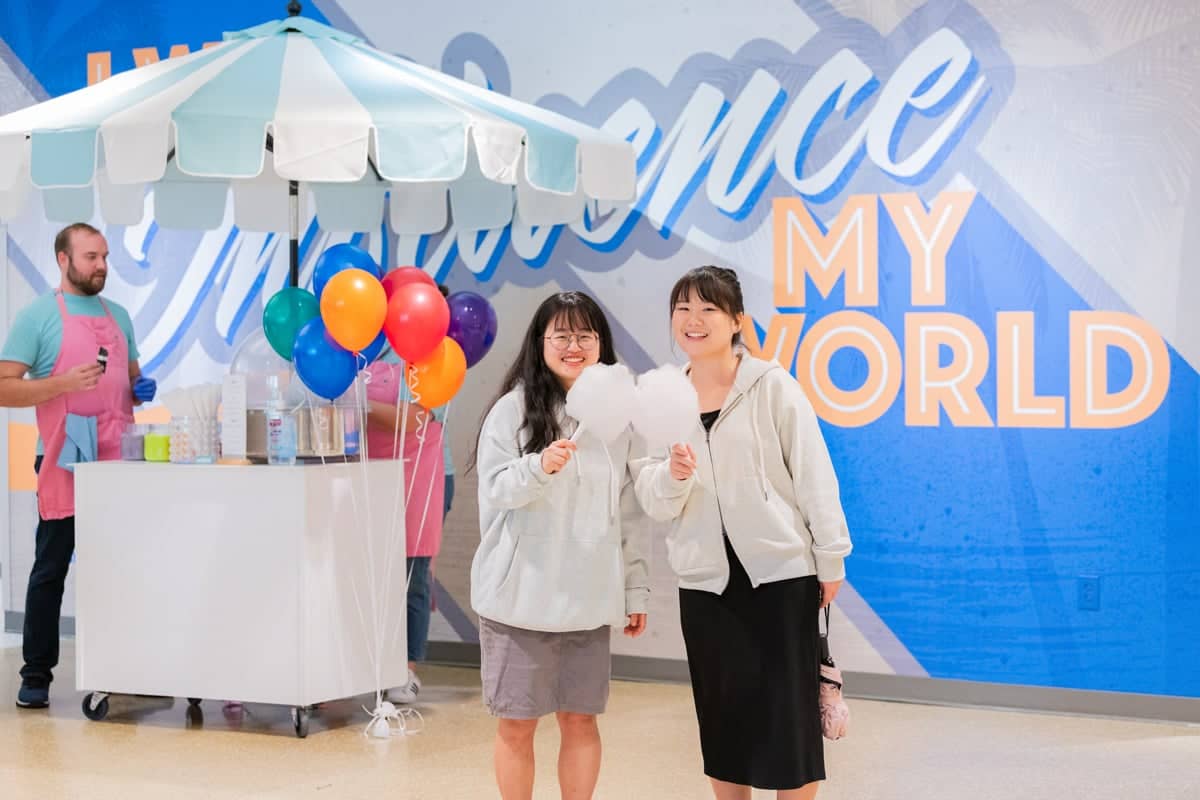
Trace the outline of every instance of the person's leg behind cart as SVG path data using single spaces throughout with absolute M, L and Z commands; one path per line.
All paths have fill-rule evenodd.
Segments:
M 425 660 L 432 607 L 432 596 L 430 576 L 431 557 L 415 557 L 406 559 L 406 567 L 409 578 L 407 594 L 407 643 L 409 667 L 407 684 L 389 692 L 389 700 L 400 703 L 414 703 L 422 685 L 416 672 L 416 664 Z

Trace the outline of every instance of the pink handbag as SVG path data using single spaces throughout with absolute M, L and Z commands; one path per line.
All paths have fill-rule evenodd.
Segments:
M 828 642 L 830 610 L 828 605 L 824 610 L 825 614 L 825 633 L 820 633 L 819 702 L 822 732 L 824 737 L 832 741 L 842 738 L 849 732 L 850 712 L 842 694 L 843 682 L 842 674 L 832 658 Z

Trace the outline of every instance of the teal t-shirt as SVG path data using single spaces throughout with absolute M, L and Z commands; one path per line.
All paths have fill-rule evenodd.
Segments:
M 445 475 L 451 476 L 455 475 L 449 439 L 447 436 L 443 436 L 444 468 Z M 431 410 L 435 420 L 444 425 L 447 417 L 448 406 L 441 406 Z M 399 364 L 401 359 L 388 347 L 379 360 L 393 364 Z M 405 380 L 401 388 L 401 401 L 407 401 L 411 402 L 413 398 Z
M 16 315 L 0 355 L 0 360 L 22 363 L 29 366 L 29 377 L 36 379 L 49 377 L 61 350 L 63 327 L 55 293 L 51 292 L 38 298 Z M 102 317 L 106 314 L 98 296 L 80 296 L 64 294 L 68 313 L 88 317 Z M 139 358 L 132 323 L 127 311 L 116 302 L 104 301 L 127 340 L 130 362 Z
M 38 298 L 17 314 L 12 323 L 8 336 L 0 353 L 0 359 L 29 365 L 28 373 L 31 378 L 40 379 L 50 375 L 58 358 L 62 343 L 63 327 L 55 292 L 51 292 Z M 69 314 L 91 317 L 101 317 L 106 314 L 98 296 L 78 296 L 64 293 L 67 310 Z M 132 323 L 127 311 L 117 303 L 105 300 L 110 312 L 127 339 L 130 361 L 138 360 L 138 355 Z M 43 445 L 39 436 L 36 448 L 36 455 L 43 455 Z

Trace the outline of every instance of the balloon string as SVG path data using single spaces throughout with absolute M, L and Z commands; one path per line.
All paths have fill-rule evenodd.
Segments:
M 371 640 L 368 627 L 375 629 L 374 640 L 375 648 L 368 646 L 368 664 L 376 678 L 376 698 L 377 706 L 382 700 L 382 694 L 378 685 L 381 681 L 382 661 L 379 645 L 381 627 L 386 629 L 386 622 L 380 618 L 377 599 L 378 591 L 375 577 L 373 548 L 373 532 L 369 486 L 367 484 L 366 465 L 364 460 L 363 467 L 364 488 L 366 511 L 366 526 L 359 524 L 362 516 L 356 492 L 352 482 L 350 488 L 353 522 L 352 531 L 366 530 L 367 548 L 355 548 L 366 555 L 368 587 L 372 625 L 368 625 L 359 594 L 357 581 L 351 583 L 351 592 L 364 634 L 370 646 Z M 315 405 L 307 392 L 301 406 L 307 406 L 309 413 L 310 432 L 315 418 Z M 356 374 L 355 382 L 356 404 L 361 405 L 361 393 Z M 318 456 L 323 466 L 329 465 L 323 452 L 318 449 Z
M 389 619 L 391 608 L 391 583 L 397 551 L 407 553 L 407 527 L 405 523 L 407 505 L 405 501 L 404 485 L 406 470 L 402 443 L 407 438 L 409 397 L 403 390 L 404 383 L 400 383 L 396 388 L 396 416 L 394 432 L 393 455 L 399 469 L 399 479 L 395 483 L 395 491 L 391 523 L 384 554 L 384 585 L 386 593 L 384 599 L 383 620 Z M 378 628 L 376 632 L 378 648 L 381 652 L 386 644 L 386 635 L 388 627 L 385 623 L 382 628 Z M 398 380 L 403 382 L 407 369 L 407 362 L 402 359 L 399 365 Z M 402 547 L 395 547 L 398 524 L 403 532 Z
M 424 533 L 434 485 L 431 480 L 427 485 L 426 497 L 424 503 L 417 541 L 417 548 Z M 450 408 L 453 401 L 447 401 L 442 426 L 442 437 L 444 442 L 447 436 Z M 393 632 L 385 642 L 390 642 L 398 635 L 400 619 L 399 615 Z M 410 570 L 406 584 L 406 590 L 411 585 L 412 575 L 412 570 Z M 442 477 L 444 482 L 445 476 L 444 471 Z

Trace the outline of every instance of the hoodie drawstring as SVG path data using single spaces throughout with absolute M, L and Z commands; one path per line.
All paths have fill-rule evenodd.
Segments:
M 619 477 L 612 460 L 611 454 L 605 442 L 601 439 L 601 445 L 604 451 L 609 472 L 608 502 L 609 520 L 610 525 L 615 521 L 620 504 L 619 495 L 620 490 Z M 575 463 L 577 484 L 582 484 L 582 457 L 578 448 L 573 455 L 571 461 Z
M 750 408 L 752 440 L 755 453 L 758 463 L 758 476 L 760 480 L 764 501 L 769 500 L 769 488 L 765 466 L 764 449 L 758 429 L 758 419 L 757 398 L 751 398 Z
M 610 525 L 615 521 L 619 504 L 619 489 L 618 476 L 606 443 L 602 442 L 602 447 L 604 448 L 607 464 L 609 468 L 609 521 Z

